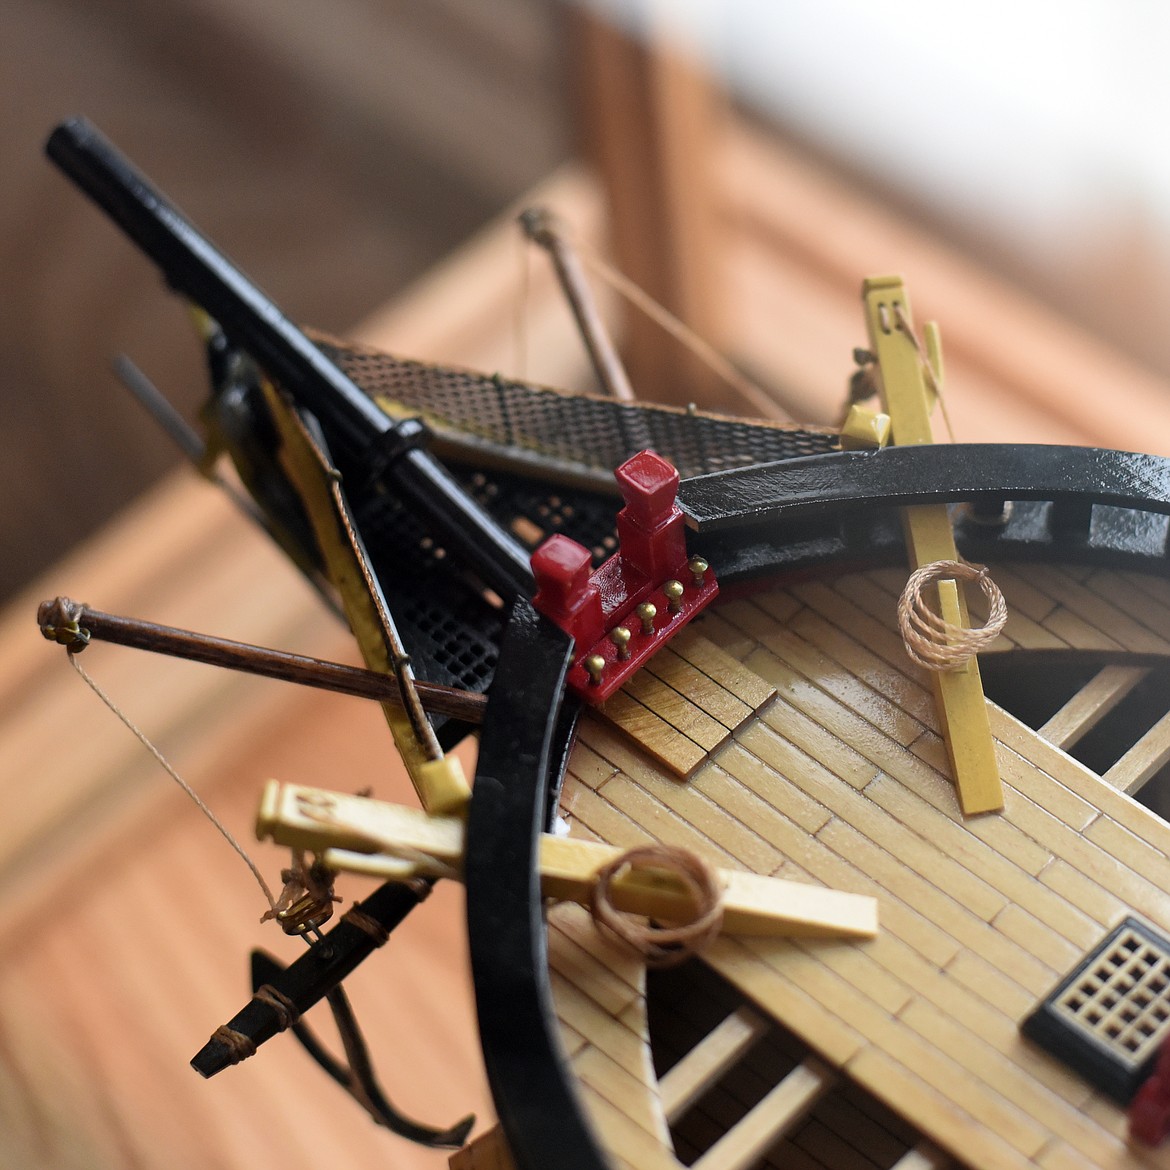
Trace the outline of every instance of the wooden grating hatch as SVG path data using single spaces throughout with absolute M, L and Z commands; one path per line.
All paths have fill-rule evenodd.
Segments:
M 1161 1045 L 1170 1034 L 1170 940 L 1135 918 L 1126 918 L 1073 970 L 1022 1024 L 1024 1033 L 1122 1104 L 1128 1104 L 1150 1071 Z

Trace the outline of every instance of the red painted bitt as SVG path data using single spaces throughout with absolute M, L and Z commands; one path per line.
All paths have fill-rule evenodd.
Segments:
M 661 582 L 686 562 L 686 552 L 683 516 L 675 501 L 679 482 L 679 472 L 667 461 L 648 450 L 638 453 L 616 470 L 615 478 L 626 505 L 617 516 L 617 529 L 622 562 L 626 573 L 639 572 L 652 581 Z
M 531 561 L 538 588 L 533 605 L 573 637 L 577 652 L 567 680 L 571 688 L 592 704 L 604 701 L 712 600 L 719 590 L 713 572 L 707 567 L 696 573 L 688 563 L 682 514 L 676 503 L 679 474 L 673 466 L 651 451 L 641 451 L 616 470 L 615 477 L 626 504 L 617 517 L 619 550 L 590 574 L 590 553 L 584 546 L 560 534 L 549 537 L 534 553 Z M 610 635 L 620 626 L 629 632 L 628 640 L 619 648 Z M 668 595 L 663 588 L 674 581 L 683 587 L 677 596 Z
M 1170 1043 L 1163 1041 L 1153 1072 L 1142 1084 L 1129 1108 L 1128 1117 L 1130 1137 L 1136 1141 L 1151 1146 L 1159 1146 L 1170 1133 Z
M 547 616 L 573 637 L 577 645 L 590 645 L 604 634 L 605 628 L 600 591 L 591 574 L 591 553 L 583 545 L 562 534 L 554 534 L 546 539 L 531 556 L 531 565 L 539 588 L 533 602 L 536 609 Z

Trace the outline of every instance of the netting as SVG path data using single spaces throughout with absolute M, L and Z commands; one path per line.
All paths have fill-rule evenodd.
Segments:
M 370 348 L 349 345 L 318 336 L 315 342 L 366 393 L 391 409 L 396 406 L 419 414 L 438 434 L 451 433 L 506 451 L 522 451 L 586 470 L 612 470 L 637 451 L 649 447 L 671 459 L 683 478 L 724 469 L 824 453 L 837 447 L 836 431 L 759 421 L 749 422 L 703 411 L 619 402 L 610 398 L 564 392 L 453 367 L 444 367 L 398 358 Z

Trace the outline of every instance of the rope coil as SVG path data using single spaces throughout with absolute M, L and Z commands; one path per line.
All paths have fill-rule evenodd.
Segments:
M 989 646 L 1002 631 L 1007 619 L 1007 606 L 1002 593 L 991 578 L 987 567 L 951 560 L 942 560 L 926 565 L 911 574 L 899 599 L 897 609 L 899 628 L 907 654 L 917 665 L 936 672 L 959 671 L 978 653 Z M 950 623 L 933 611 L 926 603 L 923 592 L 929 584 L 946 579 L 976 581 L 989 604 L 988 618 L 983 626 L 971 628 Z
M 631 849 L 598 870 L 591 893 L 590 906 L 595 924 L 602 933 L 609 933 L 642 955 L 648 968 L 661 969 L 678 965 L 704 946 L 718 934 L 723 920 L 722 888 L 712 867 L 699 856 L 685 849 L 662 845 L 652 845 Z M 679 881 L 694 909 L 693 918 L 667 926 L 617 909 L 612 900 L 612 886 L 617 879 L 637 867 L 664 871 Z

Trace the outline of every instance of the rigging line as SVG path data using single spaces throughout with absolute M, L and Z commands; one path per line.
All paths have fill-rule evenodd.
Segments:
M 688 350 L 710 370 L 739 394 L 765 417 L 783 417 L 785 413 L 775 399 L 740 371 L 712 345 L 623 274 L 600 257 L 591 247 L 574 237 L 574 243 L 584 262 L 592 271 Z
M 259 869 L 231 832 L 218 818 L 196 791 L 183 779 L 159 750 L 120 708 L 83 667 L 74 653 L 68 653 L 67 657 L 78 674 L 102 701 L 135 736 L 202 812 L 249 868 L 269 904 L 270 909 L 275 915 L 277 908 L 277 902 Z
M 920 341 L 907 318 L 900 302 L 895 301 L 893 308 L 895 323 L 909 339 L 924 370 L 926 378 L 938 401 L 950 441 L 956 443 L 955 432 L 949 414 L 941 383 L 941 379 L 937 374 Z
M 208 459 L 208 446 L 200 434 L 190 426 L 166 396 L 126 354 L 120 354 L 113 362 L 114 372 L 124 386 L 171 439 L 198 473 L 221 490 L 240 513 L 262 530 L 280 546 L 284 547 L 282 540 L 261 508 Z M 345 618 L 328 582 L 319 571 L 306 564 L 301 564 L 294 559 L 302 574 L 324 603 L 336 616 Z
M 531 309 L 531 247 L 523 233 L 517 235 L 518 257 L 520 284 L 517 300 L 514 307 L 513 330 L 513 364 L 516 371 L 516 381 L 527 381 L 529 352 L 529 317 Z

